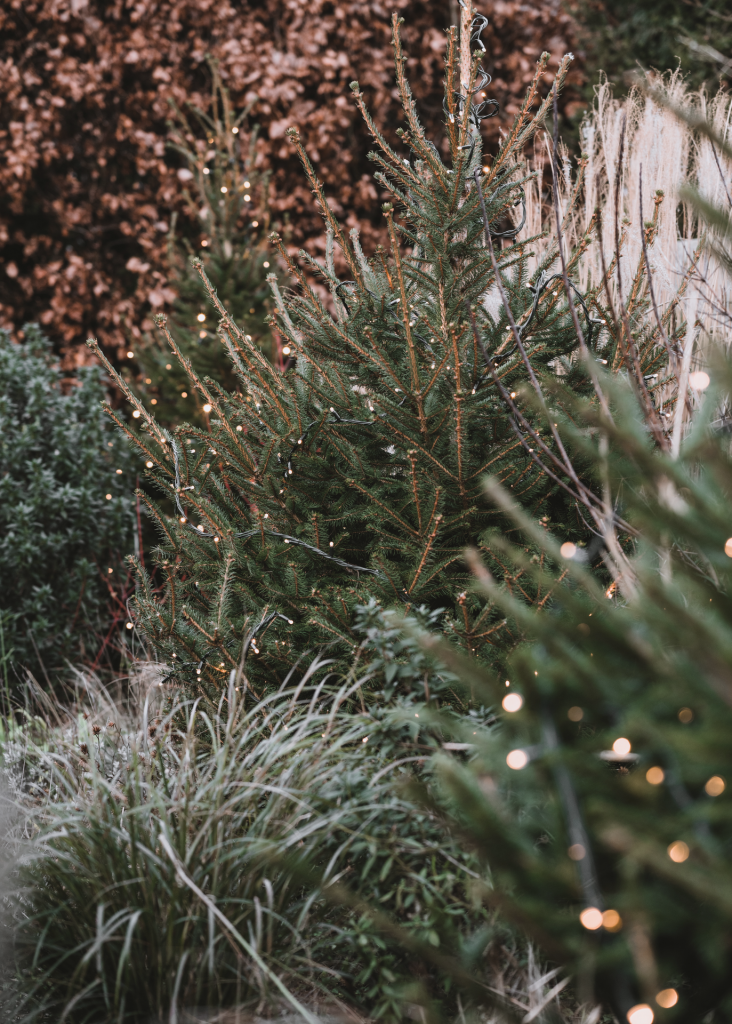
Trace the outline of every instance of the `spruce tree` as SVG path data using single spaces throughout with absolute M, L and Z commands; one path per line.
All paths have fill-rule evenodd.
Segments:
M 408 128 L 397 133 L 409 157 L 395 151 L 373 123 L 357 83 L 351 89 L 375 143 L 376 179 L 394 198 L 383 209 L 390 243 L 366 259 L 355 230 L 345 237 L 294 129 L 289 132 L 324 216 L 329 239 L 324 266 L 302 251 L 300 265 L 290 258 L 278 236 L 272 238 L 295 284 L 283 295 L 273 278 L 277 323 L 295 359 L 285 374 L 268 362 L 220 299 L 200 259 L 193 262 L 219 319 L 219 335 L 238 377 L 235 391 L 198 375 L 163 317 L 157 318 L 161 331 L 211 415 L 209 431 L 188 425 L 168 434 L 139 402 L 144 430 L 129 435 L 151 468 L 151 479 L 167 498 L 166 506 L 144 497 L 163 539 L 155 558 L 165 591 L 162 599 L 140 566 L 136 621 L 160 657 L 177 667 L 176 677 L 215 696 L 231 671 L 245 668 L 248 678 L 282 679 L 304 648 L 329 642 L 343 655 L 358 645 L 351 628 L 354 607 L 372 598 L 382 605 L 443 607 L 445 634 L 479 658 L 499 660 L 518 638 L 500 613 L 473 599 L 462 554 L 467 544 L 481 546 L 486 529 L 507 521 L 486 498 L 481 482 L 484 473 L 495 473 L 534 516 L 580 523 L 563 481 L 547 473 L 522 425 L 539 422 L 528 403 L 521 413 L 516 406 L 531 381 L 563 375 L 578 389 L 591 387 L 586 363 L 561 360 L 578 350 L 576 315 L 583 317 L 583 343 L 595 350 L 601 325 L 599 287 L 586 303 L 571 282 L 589 235 L 560 263 L 556 239 L 532 277 L 529 273 L 532 239 L 518 240 L 524 177 L 519 158 L 551 110 L 551 95 L 539 96 L 549 54 L 542 55 L 522 108 L 493 157 L 483 155 L 479 122 L 496 111 L 496 101 L 477 97 L 490 81 L 481 68 L 480 17 L 472 25 L 479 48 L 459 64 L 455 29 L 448 33 L 445 98 L 448 163 L 421 128 L 405 74 L 397 19 L 393 22 L 396 75 Z M 603 359 L 622 367 L 623 339 L 611 327 L 602 335 Z M 642 370 L 659 361 L 656 325 L 643 334 Z M 508 304 L 494 316 L 486 309 L 485 296 L 498 288 Z M 332 313 L 310 284 L 311 273 L 331 291 Z M 335 246 L 349 271 L 344 281 L 335 272 Z M 556 453 L 559 441 L 545 429 L 540 443 Z M 560 89 L 571 57 L 560 64 L 554 87 Z M 524 591 L 528 600 L 541 600 L 541 593 Z M 637 296 L 640 320 L 647 298 Z
M 266 278 L 272 270 L 268 256 L 268 179 L 255 168 L 257 125 L 248 125 L 254 100 L 238 113 L 233 110 L 228 90 L 223 86 L 216 62 L 209 62 L 212 79 L 210 112 L 191 105 L 187 112 L 172 103 L 169 148 L 183 160 L 179 171 L 187 217 L 181 225 L 174 214 L 167 246 L 171 285 L 177 293 L 169 326 L 180 348 L 200 376 L 211 376 L 228 389 L 236 387 L 235 371 L 209 322 L 208 293 L 189 260 L 194 255 L 200 259 L 217 285 L 222 301 L 245 333 L 274 362 L 282 359 L 277 341 L 265 319 L 271 307 L 271 294 Z M 183 367 L 159 338 L 147 336 L 136 356 L 143 377 L 139 391 L 155 408 L 156 418 L 166 426 L 189 420 L 203 426 L 208 420 Z

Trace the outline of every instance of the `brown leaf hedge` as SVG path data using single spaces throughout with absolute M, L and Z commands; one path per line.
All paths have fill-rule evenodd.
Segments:
M 237 107 L 256 97 L 251 119 L 260 125 L 256 154 L 257 169 L 271 171 L 270 197 L 273 226 L 288 229 L 290 245 L 324 247 L 320 216 L 285 131 L 296 124 L 335 208 L 349 226 L 358 223 L 368 248 L 383 236 L 380 196 L 371 176 L 368 139 L 347 84 L 358 79 L 379 127 L 392 139 L 401 122 L 390 44 L 390 14 L 395 8 L 402 16 L 409 77 L 426 126 L 438 145 L 442 137 L 442 78 L 446 27 L 457 19 L 457 4 L 427 0 L 259 0 L 7 0 L 0 8 L 0 324 L 16 331 L 29 320 L 40 321 L 69 370 L 89 358 L 85 337 L 95 333 L 112 358 L 119 358 L 150 324 L 150 313 L 166 309 L 175 297 L 166 262 L 166 236 L 175 210 L 189 231 L 177 172 L 181 159 L 166 146 L 171 103 L 207 105 L 211 93 L 207 59 L 214 58 Z M 531 4 L 509 0 L 478 0 L 477 8 L 488 16 L 486 69 L 494 75 L 489 94 L 501 102 L 501 115 L 484 123 L 484 136 L 495 143 L 501 127 L 512 120 L 541 50 L 552 52 L 551 69 L 573 44 L 573 25 L 556 0 Z M 562 102 L 565 116 L 580 110 L 581 62 L 577 62 Z

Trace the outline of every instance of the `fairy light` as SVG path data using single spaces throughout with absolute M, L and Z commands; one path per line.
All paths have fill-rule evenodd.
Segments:
M 139 410 L 135 409 L 132 413 L 133 418 L 138 419 L 141 415 L 141 414 Z
M 239 128 L 235 126 L 235 127 L 232 128 L 232 134 L 238 134 L 239 132 Z
M 653 1024 L 654 1016 L 654 1012 L 648 1004 L 637 1004 L 627 1011 L 626 1017 L 629 1024 Z
M 269 261 L 264 261 L 263 263 L 263 267 L 266 269 L 267 269 L 271 266 L 270 265 Z
M 662 784 L 665 778 L 665 773 L 661 767 L 657 766 L 652 766 L 647 771 L 645 776 L 648 783 L 655 786 Z
M 115 472 L 117 476 L 118 475 L 122 475 L 123 472 L 122 469 L 117 468 Z
M 285 356 L 290 355 L 291 351 L 291 347 L 287 345 L 283 347 L 282 351 Z
M 210 174 L 210 169 L 205 167 L 203 170 L 203 174 L 206 175 Z
M 228 192 L 228 188 L 226 186 L 222 186 L 220 190 L 221 192 L 221 193 L 225 194 Z
M 614 932 L 619 931 L 622 927 L 622 919 L 617 910 L 609 909 L 602 913 L 602 922 L 603 926 L 607 931 Z
M 562 544 L 560 548 L 560 553 L 563 558 L 567 559 L 571 559 L 575 556 L 577 549 L 576 545 L 574 543 L 567 541 Z
M 211 412 L 212 408 L 211 404 L 207 403 L 203 405 L 203 409 L 204 413 L 208 413 L 207 414 Z
M 614 753 L 623 756 L 627 755 L 631 750 L 631 744 L 629 740 L 623 737 L 620 737 L 614 741 L 612 748 Z
M 695 371 L 689 375 L 689 384 L 692 389 L 696 391 L 704 391 L 709 385 L 711 381 L 709 375 L 704 371 Z
M 107 493 L 105 496 L 106 501 L 107 500 L 111 500 L 112 499 L 112 495 L 111 493 Z
M 602 913 L 598 908 L 592 907 L 587 907 L 579 915 L 580 922 L 584 928 L 591 931 L 595 931 L 602 927 L 603 921 L 603 917 Z
M 522 770 L 528 763 L 529 759 L 527 753 L 523 750 L 521 748 L 510 751 L 506 758 L 506 762 L 509 767 L 514 770 Z
M 197 316 L 197 320 L 201 323 L 203 323 L 206 319 L 206 314 L 204 313 L 199 313 Z
M 678 994 L 676 990 L 672 988 L 660 990 L 655 997 L 655 1001 L 664 1009 L 670 1009 L 678 1003 Z
M 108 574 L 112 574 L 114 570 L 113 569 L 111 566 L 109 569 L 108 567 Z
M 251 201 L 251 199 L 250 195 L 246 194 L 243 197 L 244 201 L 247 202 Z
M 505 711 L 511 713 L 519 711 L 523 705 L 523 697 L 519 694 L 514 692 L 506 695 L 502 701 L 502 706 Z
M 689 855 L 689 847 L 684 841 L 678 840 L 670 844 L 667 849 L 668 856 L 675 863 L 682 863 L 688 859 Z
M 154 465 L 152 461 L 148 460 L 145 464 L 148 469 L 153 467 L 153 465 Z
M 133 628 L 133 624 L 130 620 L 126 623 L 126 627 L 128 630 L 132 630 Z
M 584 716 L 584 712 L 582 708 L 578 706 L 573 706 L 568 710 L 567 714 L 570 721 L 575 722 L 580 722 Z
M 131 350 L 126 353 L 128 359 L 132 359 L 134 358 L 134 354 Z
M 244 181 L 243 186 L 243 187 L 247 189 L 251 187 L 251 185 L 249 181 Z
M 580 842 L 569 846 L 567 852 L 569 857 L 574 861 L 579 861 L 584 859 L 586 855 L 585 847 Z
M 725 780 L 720 776 L 712 776 L 707 782 L 704 788 L 706 793 L 711 797 L 716 797 L 722 794 L 726 786 Z

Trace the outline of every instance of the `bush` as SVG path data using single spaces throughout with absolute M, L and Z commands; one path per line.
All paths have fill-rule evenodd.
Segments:
M 37 674 L 60 668 L 66 659 L 81 660 L 98 651 L 107 625 L 107 604 L 111 587 L 120 575 L 120 560 L 132 545 L 133 509 L 131 491 L 131 457 L 120 434 L 109 426 L 100 405 L 104 394 L 99 368 L 82 368 L 75 379 L 64 378 L 51 359 L 50 346 L 36 325 L 26 326 L 24 344 L 13 345 L 7 332 L 0 332 L 0 578 L 3 584 L 0 596 L 0 620 L 5 657 L 17 674 L 24 665 Z

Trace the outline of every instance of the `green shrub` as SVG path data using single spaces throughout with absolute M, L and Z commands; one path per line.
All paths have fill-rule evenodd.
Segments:
M 120 432 L 110 428 L 100 406 L 105 394 L 98 367 L 81 368 L 73 381 L 65 379 L 53 359 L 50 345 L 35 325 L 25 327 L 25 341 L 14 345 L 7 332 L 0 332 L 0 620 L 11 681 L 26 666 L 39 676 L 61 667 L 66 659 L 78 661 L 97 653 L 106 630 L 109 587 L 132 543 L 133 516 L 130 455 Z
M 306 1000 L 336 996 L 371 1017 L 396 1021 L 420 959 L 358 906 L 322 898 L 322 889 L 347 882 L 353 899 L 373 901 L 416 941 L 447 953 L 469 952 L 477 933 L 485 937 L 488 916 L 472 893 L 480 871 L 477 861 L 446 835 L 437 815 L 408 800 L 399 784 L 426 763 L 440 743 L 439 732 L 419 727 L 425 687 L 438 694 L 446 684 L 431 672 L 418 646 L 386 628 L 374 606 L 361 614 L 377 674 L 331 677 L 322 658 L 276 693 L 246 708 L 232 677 L 218 715 L 207 716 L 198 704 L 147 705 L 135 732 L 98 695 L 66 735 L 44 733 L 36 747 L 9 744 L 6 761 L 23 764 L 26 805 L 35 801 L 40 837 L 21 868 L 22 895 L 16 946 L 25 1009 L 33 1018 L 85 1022 L 167 1019 L 172 1007 L 224 1007 L 280 997 L 270 971 Z M 450 981 L 429 970 L 419 972 L 432 997 L 455 1010 Z M 245 941 L 236 940 L 213 914 L 214 905 Z M 476 729 L 489 729 L 490 715 L 475 716 Z M 361 703 L 369 690 L 377 696 L 373 705 Z M 166 691 L 153 683 L 152 697 Z

